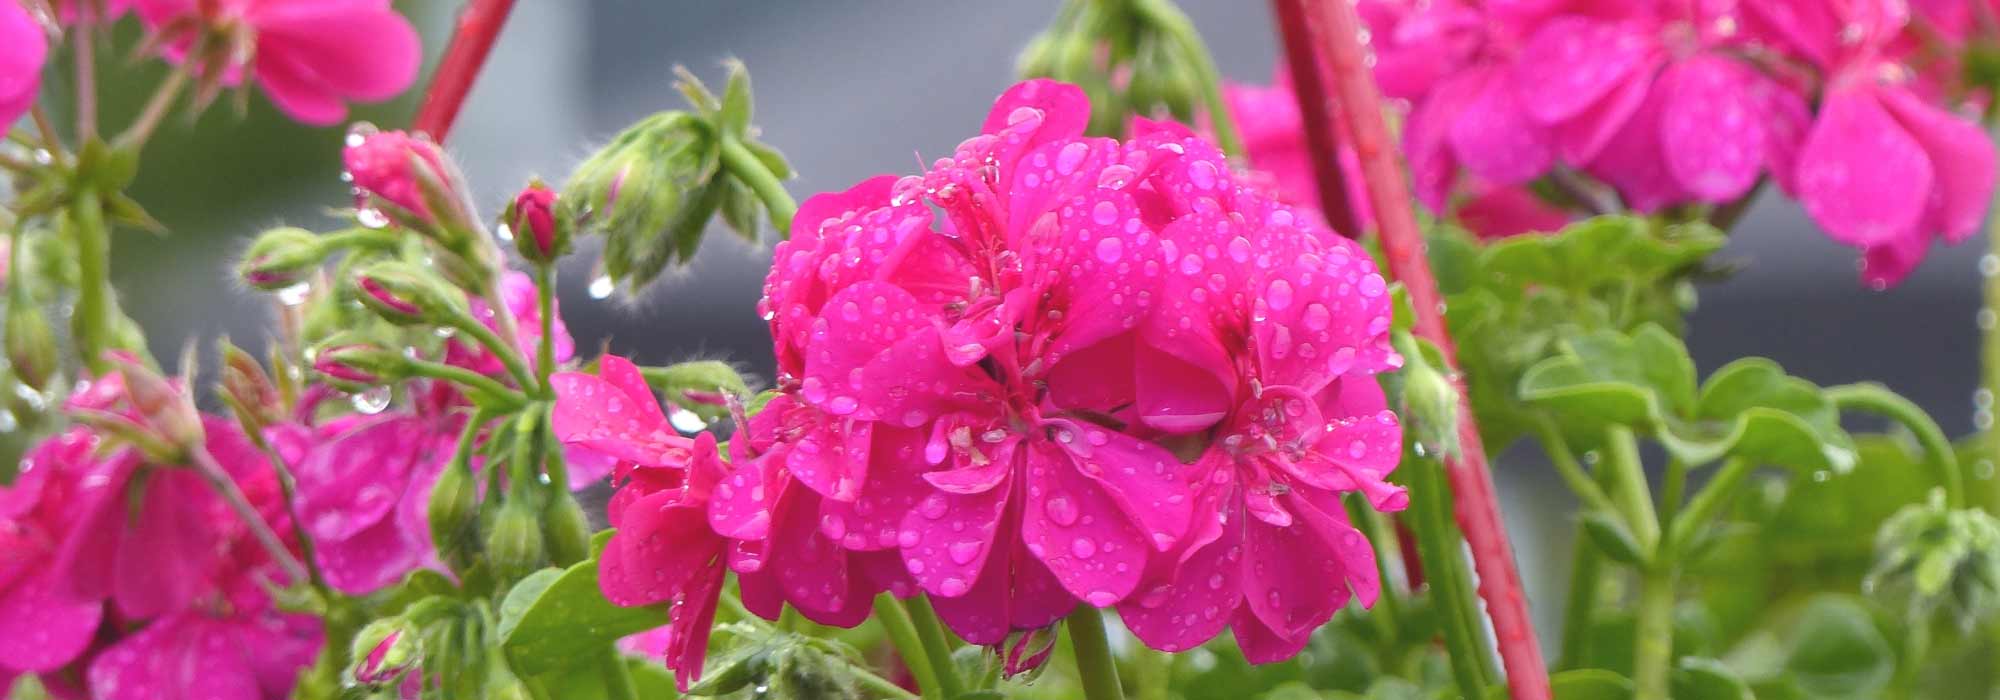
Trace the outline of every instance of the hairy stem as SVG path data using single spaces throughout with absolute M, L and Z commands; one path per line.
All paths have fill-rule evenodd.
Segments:
M 112 347 L 112 290 L 109 275 L 110 235 L 104 221 L 98 192 L 86 187 L 78 192 L 67 216 L 76 248 L 78 275 L 78 294 L 71 316 L 73 341 L 84 365 L 94 374 L 101 375 L 110 369 L 103 353 Z
M 778 231 L 781 238 L 789 238 L 792 221 L 798 206 L 779 180 L 765 164 L 734 138 L 725 136 L 721 141 L 721 159 L 725 168 L 740 181 L 749 186 L 766 208 L 774 228 Z
M 1595 546 L 1579 526 L 1573 545 L 1571 574 L 1565 603 L 1560 651 L 1555 667 L 1557 671 L 1578 668 L 1583 664 L 1598 601 L 1603 561 Z
M 1325 44 L 1330 76 L 1363 171 L 1389 269 L 1404 286 L 1415 310 L 1414 333 L 1437 346 L 1449 368 L 1456 370 L 1454 347 L 1445 326 L 1441 296 L 1426 259 L 1404 173 L 1388 132 L 1382 99 L 1370 73 L 1361 39 L 1362 25 L 1351 0 L 1319 0 L 1318 9 L 1328 38 Z M 1458 382 L 1460 453 L 1445 461 L 1445 471 L 1457 498 L 1455 515 L 1470 547 L 1479 582 L 1479 593 L 1489 613 L 1513 700 L 1548 700 L 1550 696 L 1548 677 L 1498 504 L 1479 432 L 1462 384 Z M 1321 183 L 1321 188 L 1336 187 L 1339 183 Z
M 875 605 L 876 618 L 881 622 L 897 653 L 911 673 L 926 700 L 943 700 L 944 696 L 931 657 L 922 642 L 908 612 L 901 602 L 885 592 L 876 598 Z
M 140 114 L 126 130 L 115 138 L 114 142 L 118 147 L 135 149 L 143 146 L 164 119 L 174 100 L 189 81 L 190 75 L 188 71 L 176 68 L 170 72 L 147 101 Z
M 514 0 L 469 0 L 461 11 L 451 39 L 427 90 L 411 128 L 428 134 L 439 143 L 444 142 L 474 81 L 482 68 L 514 4 Z
M 1110 650 L 1107 636 L 1100 612 L 1095 608 L 1086 604 L 1078 606 L 1066 619 L 1065 625 L 1071 634 L 1072 649 L 1085 700 L 1122 700 L 1123 694 L 1115 660 Z
M 555 319 L 556 267 L 551 263 L 540 263 L 536 266 L 537 300 L 540 326 L 535 370 L 540 386 L 548 387 L 553 392 L 549 379 L 555 364 L 553 346 L 553 327 Z
M 1451 669 L 1460 693 L 1466 697 L 1482 697 L 1493 675 L 1484 634 L 1481 628 L 1461 545 L 1462 540 L 1450 517 L 1451 498 L 1448 485 L 1440 477 L 1442 468 L 1433 460 L 1412 458 L 1406 453 L 1404 466 L 1396 472 L 1407 480 L 1411 499 L 1407 520 L 1415 531 L 1419 554 L 1427 577 L 1433 605 L 1439 617 Z
M 1714 516 L 1755 468 L 1757 463 L 1741 458 L 1728 459 L 1705 486 L 1693 496 L 1668 531 L 1662 551 L 1663 559 L 1671 560 L 1677 553 L 1683 551 L 1699 529 Z
M 1652 551 L 1661 539 L 1660 524 L 1646 480 L 1635 437 L 1630 429 L 1620 426 L 1607 429 L 1606 441 L 1607 463 L 1612 481 L 1610 495 L 1643 551 Z
M 496 401 L 517 405 L 525 401 L 518 392 L 476 372 L 452 365 L 428 361 L 412 360 L 407 364 L 414 375 L 451 382 Z

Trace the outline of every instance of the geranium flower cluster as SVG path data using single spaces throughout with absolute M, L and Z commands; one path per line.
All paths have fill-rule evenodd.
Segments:
M 1383 480 L 1400 459 L 1400 427 L 1373 375 L 1401 363 L 1389 346 L 1390 290 L 1365 251 L 1240 178 L 1218 149 L 1178 125 L 1142 121 L 1131 141 L 1082 137 L 1091 107 L 1078 87 L 1040 79 L 1016 85 L 1000 97 L 977 135 L 919 175 L 875 177 L 801 205 L 790 241 L 777 245 L 761 308 L 774 336 L 779 391 L 731 439 L 726 463 L 706 435 L 690 441 L 673 433 L 629 363 L 607 356 L 598 373 L 557 376 L 556 432 L 568 443 L 612 455 L 622 463 L 601 584 L 619 604 L 678 603 L 666 653 L 683 680 L 698 672 L 709 618 L 726 570 L 736 571 L 749 609 L 775 618 L 782 602 L 827 625 L 858 624 L 877 592 L 927 593 L 942 620 L 963 639 L 987 645 L 1052 624 L 1081 604 L 1117 608 L 1140 639 L 1158 649 L 1189 649 L 1231 625 L 1253 661 L 1288 658 L 1350 598 L 1371 605 L 1379 585 L 1373 549 L 1349 522 L 1341 495 L 1358 491 L 1377 510 L 1401 509 L 1404 493 Z
M 1646 213 L 1686 204 L 1725 204 L 1752 194 L 1760 181 L 1772 182 L 1800 201 L 1829 237 L 1865 251 L 1864 279 L 1879 287 L 1897 282 L 1915 268 L 1933 239 L 1957 242 L 1974 233 L 1993 187 L 1994 149 L 1974 123 L 1920 88 L 1909 65 L 1908 10 L 1901 1 L 1775 0 L 1768 2 L 1597 2 L 1593 0 L 1493 3 L 1373 1 L 1362 3 L 1378 60 L 1375 73 L 1386 94 L 1412 104 L 1404 136 L 1419 199 L 1440 212 L 1467 183 L 1521 184 L 1564 169 L 1589 174 L 1614 187 L 1629 207 Z

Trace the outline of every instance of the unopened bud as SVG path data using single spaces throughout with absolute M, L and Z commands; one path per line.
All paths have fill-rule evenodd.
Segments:
M 521 577 L 545 564 L 545 551 L 540 514 L 525 498 L 514 497 L 508 499 L 499 512 L 486 541 L 486 554 L 495 571 L 509 579 Z
M 1952 509 L 1946 505 L 1941 492 L 1936 492 L 1928 503 L 1908 505 L 1883 523 L 1875 541 L 1876 564 L 1866 580 L 1867 587 L 1882 595 L 1903 597 L 1914 617 L 1925 619 L 1936 610 L 1966 625 L 1987 618 L 2000 603 L 2000 520 L 1977 508 Z
M 719 169 L 719 147 L 711 125 L 695 114 L 675 111 L 654 115 L 627 130 L 577 168 L 563 188 L 557 218 L 575 221 L 581 232 L 605 236 L 604 260 L 606 272 L 614 279 L 636 288 L 656 277 L 680 252 L 676 233 L 693 228 L 696 236 L 716 210 L 716 198 L 705 196 Z
M 362 271 L 355 280 L 361 302 L 386 320 L 403 325 L 426 323 L 447 325 L 466 314 L 462 301 L 462 295 L 445 286 L 436 276 L 412 264 L 390 261 L 372 265 Z
M 25 294 L 15 294 L 13 302 L 9 303 L 6 310 L 4 348 L 13 375 L 23 384 L 37 390 L 43 389 L 56 371 L 59 361 L 52 328 L 47 319 Z
M 589 552 L 591 532 L 587 518 L 575 499 L 566 494 L 553 494 L 544 512 L 545 533 L 551 558 L 559 565 L 567 565 L 589 558 Z
M 466 241 L 468 216 L 464 210 L 465 186 L 437 144 L 422 136 L 399 131 L 381 132 L 363 123 L 350 132 L 348 144 L 343 152 L 343 162 L 363 200 L 360 206 L 376 209 L 399 223 L 436 238 L 448 248 L 457 249 Z
M 1399 331 L 1392 334 L 1393 341 L 1405 364 L 1399 374 L 1405 425 L 1410 426 L 1419 444 L 1441 459 L 1456 452 L 1458 447 L 1459 394 L 1456 385 L 1445 373 L 1448 369 L 1439 353 L 1425 341 L 1416 338 L 1407 332 Z
M 407 359 L 399 352 L 370 343 L 361 342 L 341 343 L 336 339 L 335 344 L 321 348 L 315 355 L 313 367 L 315 371 L 325 376 L 335 384 L 347 389 L 358 389 L 396 381 L 405 377 L 408 364 Z
M 355 664 L 352 674 L 357 683 L 373 687 L 381 687 L 396 683 L 404 674 L 418 665 L 422 656 L 417 634 L 400 618 L 375 620 L 355 635 L 351 651 Z
M 132 357 L 114 353 L 108 357 L 115 364 L 123 382 L 125 397 L 133 411 L 154 436 L 171 445 L 185 449 L 201 445 L 205 435 L 200 415 L 191 398 L 182 388 Z
M 512 232 L 517 249 L 524 258 L 532 262 L 545 263 L 552 261 L 568 252 L 571 227 L 567 218 L 558 215 L 557 209 L 558 193 L 539 180 L 535 180 L 523 189 L 510 204 L 505 213 L 506 223 Z
M 468 552 L 470 543 L 475 542 L 473 534 L 478 515 L 479 489 L 464 459 L 455 459 L 441 473 L 432 489 L 427 506 L 427 518 L 433 543 L 441 558 L 456 570 L 461 570 L 470 563 Z
M 270 376 L 256 359 L 225 339 L 219 343 L 222 357 L 220 388 L 219 394 L 244 424 L 246 432 L 255 432 L 266 426 L 281 422 L 284 413 L 281 396 Z
M 1007 678 L 1026 673 L 1038 673 L 1055 649 L 1058 637 L 1056 626 L 1013 631 L 999 644 L 999 651 L 1003 661 L 1003 673 Z
M 252 287 L 267 291 L 275 291 L 295 285 L 305 280 L 323 262 L 326 252 L 317 236 L 307 230 L 291 227 L 282 227 L 263 232 L 251 245 L 238 267 L 239 276 Z

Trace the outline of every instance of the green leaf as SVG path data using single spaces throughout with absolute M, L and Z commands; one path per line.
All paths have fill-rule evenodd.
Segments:
M 1714 659 L 1695 657 L 1681 658 L 1670 678 L 1672 697 L 1678 700 L 1756 700 L 1748 685 L 1723 663 Z
M 1634 537 L 1616 516 L 1602 511 L 1593 510 L 1582 514 L 1579 520 L 1583 530 L 1595 546 L 1609 558 L 1620 563 L 1637 566 L 1646 561 L 1647 557 Z
M 1890 646 L 1865 608 L 1850 596 L 1822 595 L 1810 602 L 1792 632 L 1784 666 L 1798 687 L 1808 696 L 1818 698 L 1877 698 L 1894 676 L 1895 660 Z
M 1668 448 L 1691 463 L 1701 463 L 1727 454 L 1764 463 L 1812 471 L 1848 472 L 1856 461 L 1853 440 L 1840 428 L 1837 410 L 1815 384 L 1788 375 L 1775 363 L 1762 358 L 1748 358 L 1731 363 L 1714 373 L 1703 386 L 1692 421 L 1678 428 L 1670 438 L 1662 438 Z
M 752 106 L 750 82 L 747 70 L 740 61 L 731 60 L 726 63 L 729 73 L 718 115 L 718 121 L 723 133 L 734 135 L 744 135 L 749 128 L 752 115 Z
M 1563 343 L 1560 355 L 1533 366 L 1523 377 L 1519 392 L 1523 400 L 1557 414 L 1567 426 L 1595 431 L 1610 425 L 1626 425 L 1645 430 L 1657 429 L 1668 417 L 1694 407 L 1694 371 L 1683 344 L 1663 329 L 1649 323 L 1630 335 L 1610 330 L 1577 335 Z
M 1556 700 L 1628 700 L 1635 692 L 1632 682 L 1618 673 L 1601 669 L 1575 669 L 1550 675 L 1550 686 L 1552 697 Z M 1501 685 L 1488 690 L 1486 700 L 1505 700 L 1510 697 L 1505 686 Z
M 588 560 L 563 570 L 547 569 L 532 574 L 517 584 L 500 606 L 500 620 L 496 633 L 516 672 L 528 677 L 579 663 L 595 662 L 613 642 L 627 635 L 664 625 L 669 621 L 665 606 L 620 607 L 605 599 L 598 584 L 597 560 Z

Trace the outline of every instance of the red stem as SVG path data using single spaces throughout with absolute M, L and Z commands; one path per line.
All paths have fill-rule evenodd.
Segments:
M 1325 36 L 1313 12 L 1309 11 L 1311 0 L 1273 0 L 1272 4 L 1282 41 L 1294 93 L 1299 103 L 1317 185 L 1320 207 L 1329 225 L 1336 231 L 1350 237 L 1360 237 L 1362 227 L 1349 202 L 1345 176 L 1338 161 L 1338 147 L 1343 134 L 1337 107 L 1325 84 L 1325 72 L 1315 46 L 1325 42 L 1313 38 Z
M 1351 129 L 1390 271 L 1405 287 L 1415 311 L 1414 333 L 1438 346 L 1457 377 L 1454 347 L 1446 329 L 1439 290 L 1427 262 L 1398 153 L 1391 148 L 1381 97 L 1364 60 L 1360 18 L 1351 0 L 1317 0 L 1318 22 L 1306 24 L 1307 31 L 1324 30 L 1314 43 L 1325 47 L 1337 104 L 1346 106 L 1345 122 Z M 1472 552 L 1479 592 L 1490 616 L 1513 700 L 1549 700 L 1549 681 L 1497 501 L 1480 437 L 1460 380 L 1459 454 L 1444 464 L 1456 496 L 1455 517 Z M 1294 76 L 1302 106 L 1331 101 L 1327 95 L 1308 94 L 1305 82 Z M 1322 181 L 1322 190 L 1340 186 Z
M 514 4 L 514 0 L 469 0 L 459 15 L 455 29 L 412 124 L 412 129 L 427 134 L 440 143 L 445 140 L 474 81 L 480 72 Z

